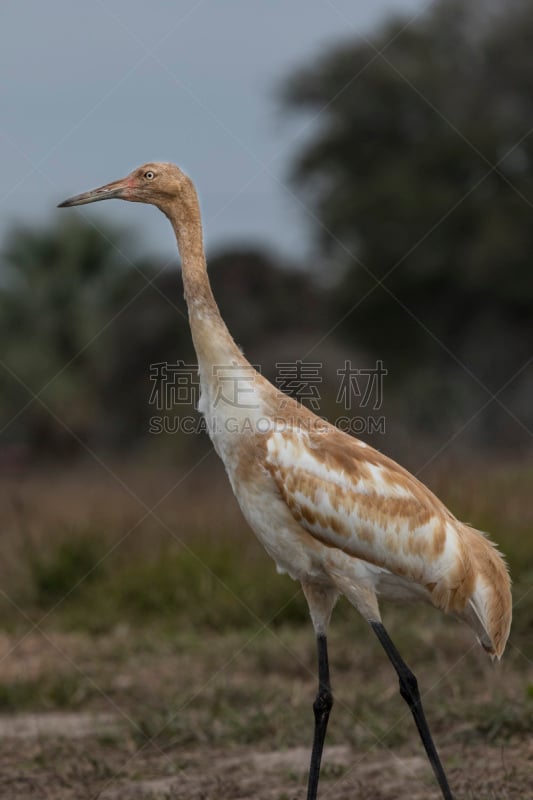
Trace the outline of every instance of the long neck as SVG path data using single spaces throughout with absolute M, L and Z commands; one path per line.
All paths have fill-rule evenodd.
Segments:
M 180 205 L 176 204 L 165 210 L 175 232 L 182 265 L 182 273 L 185 297 L 188 309 L 191 331 L 199 365 L 207 369 L 216 364 L 245 363 L 245 359 L 230 334 L 221 316 L 212 292 L 207 273 L 203 242 L 200 209 L 196 193 L 192 185 L 186 197 L 180 199 Z

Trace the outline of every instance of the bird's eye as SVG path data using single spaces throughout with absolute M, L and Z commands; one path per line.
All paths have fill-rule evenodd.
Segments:
M 152 171 L 148 171 L 144 173 L 144 177 L 149 180 L 152 180 L 155 176 L 154 172 Z

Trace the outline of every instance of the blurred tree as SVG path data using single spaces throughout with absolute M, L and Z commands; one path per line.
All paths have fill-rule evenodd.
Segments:
M 315 231 L 324 256 L 345 267 L 337 295 L 336 319 L 344 318 L 341 329 L 386 359 L 392 356 L 403 377 L 427 358 L 445 374 L 458 372 L 450 351 L 496 392 L 522 366 L 530 354 L 533 337 L 533 280 L 531 271 L 533 195 L 533 16 L 530 1 L 464 3 L 460 0 L 444 0 L 417 20 L 397 19 L 381 28 L 371 44 L 357 39 L 331 48 L 324 56 L 290 77 L 282 93 L 285 107 L 318 115 L 313 136 L 295 157 L 291 176 L 302 188 L 318 222 Z
M 0 324 L 1 336 L 0 349 L 3 368 L 0 375 L 2 391 L 2 413 L 7 436 L 19 437 L 23 429 L 25 437 L 41 448 L 62 449 L 75 441 L 32 395 L 38 392 L 47 406 L 53 398 L 53 410 L 76 434 L 81 434 L 95 405 L 94 384 L 90 381 L 82 388 L 79 380 L 80 372 L 90 368 L 84 346 L 101 321 L 100 300 L 105 289 L 110 290 L 121 270 L 118 264 L 122 261 L 107 238 L 115 233 L 104 227 L 102 236 L 95 228 L 70 220 L 56 229 L 29 229 L 19 226 L 8 234 L 3 254 L 3 283 Z
M 16 228 L 9 233 L 3 253 L 0 295 L 0 442 L 26 442 L 34 452 L 63 456 L 80 449 L 81 444 L 115 447 L 139 443 L 149 431 L 149 419 L 156 411 L 149 401 L 153 385 L 150 378 L 151 366 L 160 362 L 194 364 L 195 360 L 177 266 L 162 268 L 150 258 L 133 265 L 125 252 L 132 248 L 129 233 L 98 222 L 97 227 L 72 218 L 52 228 Z M 309 335 L 323 327 L 324 303 L 306 273 L 283 268 L 272 257 L 254 248 L 236 249 L 218 253 L 209 259 L 214 288 L 231 331 L 246 347 L 249 355 L 264 353 L 270 339 L 305 330 Z M 178 451 L 182 445 L 173 437 L 173 447 Z M 189 415 L 195 410 L 191 407 L 179 410 Z
M 317 334 L 322 330 L 327 316 L 327 299 L 313 281 L 310 275 L 289 262 L 283 262 L 272 254 L 258 248 L 237 246 L 219 251 L 209 257 L 209 273 L 215 296 L 220 307 L 222 315 L 236 340 L 249 348 L 264 344 L 270 337 L 298 333 Z
M 152 265 L 140 263 L 135 271 L 124 252 L 131 234 L 99 222 L 96 227 L 72 218 L 54 228 L 16 228 L 8 234 L 2 260 L 3 278 L 0 296 L 0 382 L 2 422 L 5 428 L 4 438 L 25 439 L 37 450 L 55 453 L 77 449 L 79 442 L 103 437 L 110 445 L 131 437 L 140 418 L 138 393 L 143 391 L 142 408 L 146 408 L 147 376 L 144 385 L 140 373 L 149 371 L 143 360 L 156 352 L 162 325 L 169 334 L 168 304 L 156 286 L 146 284 L 157 272 Z M 172 329 L 176 328 L 175 312 L 172 308 Z M 138 314 L 132 326 L 131 313 L 135 310 Z

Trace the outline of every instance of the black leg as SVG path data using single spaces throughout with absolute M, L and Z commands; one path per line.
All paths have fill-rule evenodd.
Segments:
M 431 736 L 423 710 L 416 678 L 404 661 L 389 636 L 382 623 L 370 621 L 370 624 L 387 654 L 399 677 L 400 691 L 401 696 L 407 703 L 412 713 L 423 744 L 437 780 L 441 789 L 444 800 L 454 800 L 444 771 Z
M 313 706 L 315 721 L 314 736 L 310 767 L 307 800 L 316 800 L 323 747 L 330 713 L 333 703 L 330 682 L 327 643 L 326 635 L 317 635 L 318 661 L 318 675 L 319 681 L 317 694 Z

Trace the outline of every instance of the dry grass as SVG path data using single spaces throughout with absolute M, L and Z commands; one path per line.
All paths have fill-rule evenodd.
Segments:
M 77 798 L 253 798 L 287 800 L 302 796 L 311 730 L 311 702 L 315 687 L 314 640 L 298 585 L 278 575 L 244 524 L 220 469 L 209 459 L 188 478 L 182 470 L 112 465 L 117 478 L 85 466 L 66 472 L 44 471 L 17 482 L 5 480 L 2 485 L 1 551 L 0 728 L 0 792 L 13 800 L 32 797 Z M 459 798 L 485 800 L 526 799 L 532 766 L 533 698 L 532 634 L 533 572 L 531 465 L 481 466 L 442 469 L 424 476 L 460 517 L 493 533 L 508 557 L 515 580 L 516 621 L 503 663 L 491 666 L 467 629 L 427 608 L 384 609 L 391 634 L 418 675 L 429 718 Z M 330 645 L 336 704 L 330 725 L 322 794 L 323 798 L 438 798 L 412 724 L 387 661 L 365 623 L 342 601 L 335 614 Z M 162 499 L 153 515 L 146 512 Z

